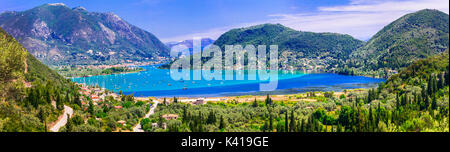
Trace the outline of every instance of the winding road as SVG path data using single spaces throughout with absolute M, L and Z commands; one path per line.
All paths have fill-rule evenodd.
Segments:
M 64 113 L 61 119 L 59 120 L 58 121 L 53 127 L 51 127 L 50 131 L 54 132 L 58 132 L 61 127 L 65 126 L 68 120 L 68 114 L 71 117 L 73 114 L 73 109 L 71 107 L 64 105 Z
M 150 114 L 151 116 L 154 112 L 159 102 L 160 101 L 155 100 L 153 101 L 154 103 L 147 114 L 145 115 L 143 119 L 146 118 L 150 117 Z M 137 125 L 133 128 L 133 132 L 144 132 L 144 131 L 141 126 L 140 121 L 139 121 Z

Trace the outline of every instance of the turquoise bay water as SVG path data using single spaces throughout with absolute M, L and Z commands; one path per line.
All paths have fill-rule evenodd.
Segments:
M 278 86 L 276 91 L 268 92 L 259 92 L 259 83 L 267 83 L 267 81 L 251 80 L 246 79 L 248 75 L 245 71 L 245 80 L 191 80 L 175 81 L 170 76 L 170 70 L 164 69 L 157 69 L 156 66 L 141 66 L 146 70 L 141 72 L 133 73 L 95 76 L 89 77 L 71 78 L 74 82 L 103 87 L 116 92 L 122 90 L 124 94 L 133 94 L 138 97 L 143 96 L 167 97 L 178 96 L 187 96 L 194 97 L 201 96 L 205 97 L 212 96 L 238 95 L 249 94 L 282 94 L 312 91 L 329 91 L 327 90 L 338 91 L 344 89 L 372 87 L 385 80 L 358 76 L 348 76 L 333 74 L 308 74 L 300 72 L 294 72 L 278 71 Z

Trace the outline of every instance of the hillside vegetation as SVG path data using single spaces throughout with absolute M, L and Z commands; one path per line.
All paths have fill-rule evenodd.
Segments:
M 265 101 L 260 101 L 246 102 L 228 101 L 212 102 L 202 105 L 191 105 L 184 103 L 173 102 L 159 106 L 155 114 L 148 119 L 144 119 L 141 124 L 146 131 L 155 132 L 271 132 L 449 132 L 449 59 L 448 51 L 416 62 L 400 73 L 392 76 L 389 80 L 375 88 L 363 91 L 347 91 L 337 94 L 333 92 L 318 93 L 314 92 L 292 95 L 287 95 L 291 99 L 299 99 L 310 100 L 301 102 L 288 100 L 274 101 L 268 95 Z M 167 120 L 161 117 L 166 114 L 176 114 L 181 117 L 174 120 Z M 166 122 L 167 128 L 155 127 L 151 123 L 155 123 L 160 126 Z
M 329 71 L 343 63 L 354 50 L 363 45 L 363 42 L 348 35 L 333 33 L 318 33 L 297 31 L 279 24 L 263 24 L 244 28 L 233 29 L 221 35 L 213 44 L 219 46 L 223 52 L 222 55 L 225 56 L 225 45 L 241 45 L 244 47 L 247 45 L 254 45 L 256 48 L 260 45 L 267 45 L 267 53 L 269 50 L 269 45 L 278 45 L 279 58 L 280 68 L 288 70 L 301 70 L 315 72 L 322 72 Z M 169 65 L 163 65 L 162 68 L 169 68 Z M 207 59 L 203 59 L 203 61 L 207 61 Z
M 449 47 L 449 18 L 448 14 L 435 10 L 426 9 L 414 13 L 408 14 L 400 18 L 386 26 L 372 37 L 364 46 L 351 53 L 350 59 L 347 62 L 347 69 L 343 70 L 347 72 L 340 71 L 340 72 L 347 73 L 353 70 L 353 73 L 360 75 L 366 75 L 386 78 L 401 69 L 406 67 L 416 60 L 439 54 Z
M 420 11 L 408 14 L 391 23 L 378 32 L 367 42 L 362 42 L 347 35 L 332 33 L 318 33 L 297 31 L 279 24 L 265 24 L 242 28 L 233 29 L 221 35 L 214 43 L 224 51 L 226 45 L 278 45 L 279 51 L 279 68 L 286 70 L 299 70 L 307 72 L 330 72 L 349 75 L 359 75 L 383 78 L 387 78 L 392 75 L 397 73 L 402 69 L 408 66 L 416 60 L 426 58 L 441 53 L 448 48 L 449 40 L 449 18 L 448 14 L 435 10 L 426 9 Z M 171 64 L 160 66 L 163 68 L 169 68 Z
M 62 112 L 64 104 L 81 104 L 77 88 L 74 84 L 59 75 L 37 60 L 10 35 L 0 28 L 0 131 L 15 132 L 47 131 L 47 124 L 55 121 Z

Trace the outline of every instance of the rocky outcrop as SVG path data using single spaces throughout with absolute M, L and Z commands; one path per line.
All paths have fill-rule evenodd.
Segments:
M 43 5 L 21 12 L 7 12 L 0 14 L 0 26 L 14 37 L 32 54 L 44 63 L 53 65 L 60 64 L 112 64 L 125 62 L 146 61 L 160 60 L 168 57 L 169 49 L 156 37 L 152 34 L 135 26 L 130 24 L 113 13 L 106 13 L 90 12 L 82 7 L 71 8 L 61 3 Z

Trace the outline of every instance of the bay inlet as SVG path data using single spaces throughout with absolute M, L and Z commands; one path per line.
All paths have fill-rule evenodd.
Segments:
M 378 84 L 386 80 L 360 76 L 351 76 L 326 73 L 314 73 L 310 74 L 296 71 L 279 71 L 278 80 L 278 86 L 276 91 L 264 92 L 259 91 L 259 84 L 268 82 L 257 79 L 255 80 L 247 80 L 248 73 L 245 72 L 245 80 L 183 80 L 175 81 L 170 76 L 170 70 L 166 69 L 159 69 L 155 66 L 141 66 L 146 70 L 135 73 L 131 73 L 108 75 L 103 75 L 88 77 L 70 78 L 75 82 L 95 86 L 99 86 L 117 92 L 121 91 L 125 94 L 132 94 L 137 97 L 171 97 L 175 96 L 190 97 L 211 97 L 226 96 L 245 95 L 250 94 L 254 95 L 273 94 L 289 94 L 306 92 L 311 91 L 340 91 L 344 89 L 367 88 L 375 87 Z

